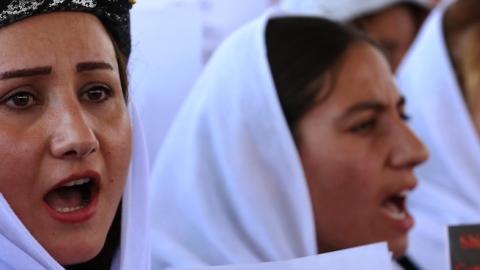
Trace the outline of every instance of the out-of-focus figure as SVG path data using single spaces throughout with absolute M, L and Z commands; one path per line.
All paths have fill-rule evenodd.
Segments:
M 417 221 L 410 238 L 409 254 L 425 269 L 447 269 L 447 245 L 446 226 L 470 223 L 480 223 L 480 130 L 479 96 L 480 84 L 480 51 L 477 46 L 480 42 L 480 0 L 460 0 L 452 4 L 442 3 L 428 18 L 418 38 L 399 69 L 398 76 L 399 87 L 410 102 L 407 111 L 412 117 L 411 126 L 430 150 L 431 158 L 422 166 L 417 169 L 420 184 L 418 190 L 414 192 L 410 203 Z
M 207 62 L 211 55 L 220 43 L 231 33 L 242 25 L 258 16 L 266 9 L 278 0 L 247 0 L 237 1 L 215 0 L 197 0 L 201 8 L 202 16 L 203 44 L 202 48 L 203 52 L 203 58 L 205 63 Z
M 197 4 L 189 2 L 175 3 L 166 3 L 154 0 L 143 0 L 138 2 L 132 10 L 132 55 L 129 63 L 130 85 L 133 90 L 132 100 L 136 103 L 145 131 L 150 160 L 154 159 L 166 132 L 178 109 L 195 81 L 203 66 L 202 59 L 202 42 L 201 13 Z
M 361 32 L 324 19 L 283 16 L 272 11 L 233 34 L 215 53 L 180 112 L 166 138 L 152 172 L 153 182 L 152 211 L 154 268 L 236 264 L 286 260 L 385 240 L 396 259 L 400 258 L 406 250 L 407 233 L 414 223 L 405 206 L 406 194 L 417 185 L 412 169 L 427 158 L 427 151 L 407 127 L 403 111 L 404 101 L 397 91 L 388 63 L 378 48 Z
M 272 4 L 274 0 L 250 0 L 236 1 L 214 0 L 140 0 L 136 5 L 132 12 L 133 53 L 130 61 L 131 87 L 135 89 L 133 99 L 137 105 L 145 129 L 150 159 L 153 163 L 165 135 L 178 110 L 210 56 L 223 39 L 243 24 L 261 14 L 266 8 Z
M 326 17 L 335 20 L 350 23 L 358 28 L 363 30 L 382 46 L 391 66 L 395 72 L 404 55 L 414 40 L 419 28 L 433 3 L 428 0 L 338 0 L 334 1 L 330 0 L 281 0 L 280 4 L 283 9 L 290 12 Z

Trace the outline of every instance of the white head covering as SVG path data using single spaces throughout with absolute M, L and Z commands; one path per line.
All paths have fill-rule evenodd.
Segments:
M 419 177 L 419 187 L 412 193 L 410 205 L 417 222 L 410 236 L 410 245 L 409 254 L 426 269 L 446 269 L 446 224 L 480 222 L 480 142 L 459 87 L 448 53 L 442 28 L 442 18 L 447 5 L 441 5 L 431 14 L 420 33 L 417 39 L 398 71 L 398 85 L 407 98 L 407 111 L 412 116 L 411 127 L 430 150 L 430 159 L 416 170 Z
M 330 19 L 338 21 L 350 21 L 363 16 L 371 14 L 399 3 L 411 3 L 428 8 L 430 1 L 428 0 L 280 0 L 280 6 L 285 10 L 290 12 L 314 15 L 323 16 Z
M 137 2 L 131 12 L 132 52 L 129 59 L 129 75 L 132 92 L 130 96 L 136 105 L 144 128 L 146 141 L 148 146 L 149 160 L 153 161 L 163 141 L 165 135 L 182 103 L 193 86 L 203 66 L 201 52 L 202 44 L 201 13 L 197 3 L 185 3 L 181 5 L 164 5 L 164 1 L 154 0 L 142 0 Z
M 296 148 L 279 103 L 267 60 L 264 33 L 268 16 L 263 16 L 232 35 L 216 52 L 181 110 L 166 139 L 153 169 L 153 188 L 152 205 L 154 270 L 168 267 L 179 267 L 247 263 L 283 260 L 316 254 L 317 250 L 312 208 L 306 182 Z
M 133 144 L 132 158 L 129 175 L 122 198 L 121 244 L 120 249 L 117 253 L 112 264 L 111 270 L 150 269 L 150 248 L 147 233 L 147 196 L 148 163 L 146 149 L 143 138 L 142 128 L 139 124 L 137 113 L 130 105 L 130 113 L 133 135 L 132 140 Z M 52 270 L 63 269 L 34 238 L 14 213 L 5 199 L 0 192 L 0 269 L 45 269 Z

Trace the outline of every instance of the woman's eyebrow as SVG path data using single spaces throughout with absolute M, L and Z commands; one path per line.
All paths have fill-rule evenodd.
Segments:
M 0 80 L 5 80 L 17 78 L 37 76 L 48 75 L 52 73 L 52 66 L 43 66 L 39 67 L 28 68 L 22 69 L 10 70 L 0 73 Z M 102 69 L 113 70 L 113 67 L 109 63 L 103 62 L 83 62 L 76 65 L 77 72 L 93 71 L 92 70 Z
M 377 112 L 381 112 L 381 111 L 385 110 L 386 106 L 383 103 L 375 101 L 362 101 L 364 102 L 359 102 L 349 107 L 344 114 L 344 116 L 347 116 L 361 111 L 370 110 Z
M 52 66 L 45 66 L 41 67 L 27 68 L 23 69 L 11 70 L 0 73 L 0 80 L 5 80 L 24 77 L 38 76 L 43 75 L 47 75 L 51 74 L 52 70 Z
M 358 113 L 366 111 L 372 111 L 375 113 L 380 113 L 386 110 L 386 105 L 380 102 L 376 101 L 361 101 L 352 105 L 346 109 L 347 110 L 338 117 L 339 122 L 345 121 L 347 119 Z
M 92 62 L 84 62 L 78 63 L 76 67 L 78 73 L 79 72 L 83 72 L 96 70 L 100 69 L 113 70 L 113 66 L 108 63 L 104 62 L 96 62 L 90 61 Z

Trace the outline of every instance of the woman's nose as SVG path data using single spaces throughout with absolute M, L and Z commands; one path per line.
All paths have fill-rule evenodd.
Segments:
M 392 141 L 394 145 L 393 150 L 391 154 L 391 165 L 397 168 L 413 168 L 427 160 L 429 155 L 428 150 L 420 140 L 406 124 L 402 123 L 395 135 L 392 136 Z
M 80 109 L 71 109 L 66 112 L 58 114 L 58 123 L 54 124 L 54 132 L 51 139 L 50 149 L 53 156 L 59 158 L 83 158 L 97 151 L 99 147 L 99 143 L 91 126 Z

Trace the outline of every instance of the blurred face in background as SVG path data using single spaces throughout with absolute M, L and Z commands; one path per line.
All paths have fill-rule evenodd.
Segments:
M 467 28 L 459 37 L 457 67 L 463 89 L 464 95 L 467 103 L 474 123 L 479 135 L 480 133 L 480 21 Z
M 91 259 L 99 253 L 103 246 L 119 204 L 127 176 L 131 149 L 131 134 L 129 117 L 120 81 L 119 69 L 113 44 L 101 22 L 94 15 L 78 12 L 59 12 L 31 17 L 0 29 L 0 151 L 4 157 L 0 162 L 0 191 L 6 199 L 15 213 L 33 236 L 59 263 L 65 265 L 83 262 Z
M 297 144 L 313 204 L 319 252 L 326 252 L 381 241 L 387 241 L 390 249 L 399 258 L 405 251 L 407 244 L 407 234 L 413 225 L 413 219 L 408 212 L 405 202 L 408 192 L 415 187 L 417 182 L 412 169 L 427 158 L 427 151 L 406 125 L 403 106 L 405 102 L 396 89 L 388 64 L 378 50 L 364 43 L 357 43 L 348 48 L 330 81 L 325 87 L 332 87 L 329 96 L 319 102 L 301 118 L 296 126 Z
M 414 16 L 410 6 L 405 4 L 398 4 L 363 18 L 354 21 L 354 24 L 363 30 L 383 48 L 385 52 L 392 71 L 395 72 L 403 57 L 414 40 L 418 29 L 417 20 Z
M 446 42 L 454 69 L 457 75 L 458 81 L 473 121 L 478 133 L 480 134 L 480 45 L 480 1 L 474 0 L 458 0 L 449 6 L 444 15 L 443 20 L 443 28 Z

